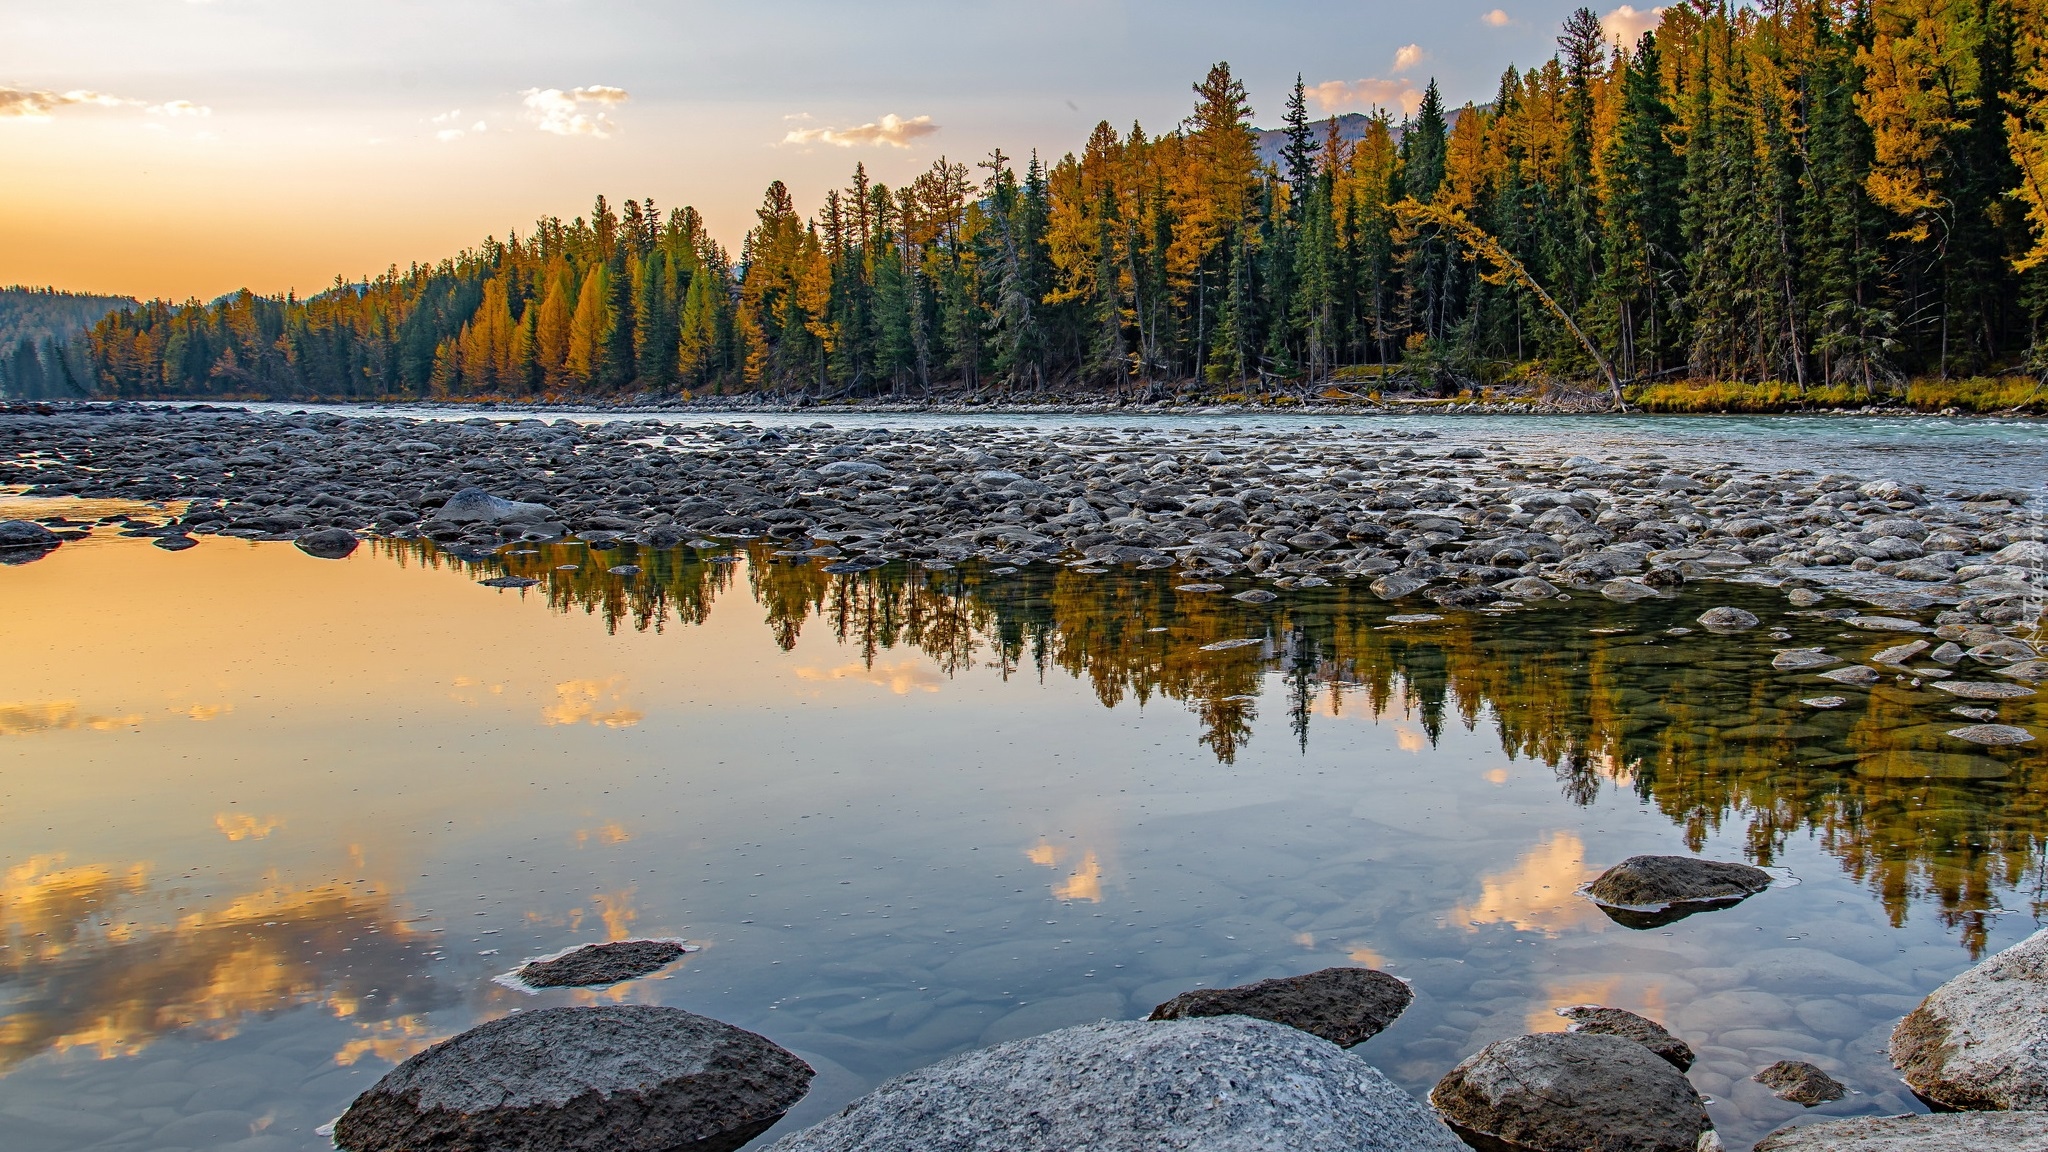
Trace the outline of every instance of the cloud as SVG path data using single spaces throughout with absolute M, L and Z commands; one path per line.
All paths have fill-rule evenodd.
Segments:
M 1397 74 L 1407 71 L 1424 59 L 1424 50 L 1417 44 L 1411 43 L 1397 49 L 1394 55 L 1391 67 L 1391 71 Z
M 1482 15 L 1481 22 L 1491 27 L 1506 27 L 1515 22 L 1504 10 L 1497 8 Z
M 89 90 L 73 90 L 61 93 L 44 90 L 0 86 L 0 119 L 49 120 L 57 110 L 65 108 L 142 108 L 150 115 L 174 118 L 212 116 L 211 108 L 186 100 L 173 100 L 156 104 Z
M 435 138 L 442 142 L 452 142 L 473 133 L 480 134 L 488 131 L 487 123 L 480 120 L 475 122 L 466 128 L 459 123 L 463 115 L 461 109 L 457 109 L 430 117 L 428 123 L 437 127 Z
M 1306 89 L 1306 94 L 1317 102 L 1326 113 L 1350 106 L 1399 106 L 1404 114 L 1412 114 L 1420 105 L 1423 92 L 1407 80 L 1366 78 L 1355 81 L 1326 81 Z
M 1629 5 L 1624 4 L 1604 16 L 1601 21 L 1602 27 L 1608 37 L 1625 45 L 1633 46 L 1645 32 L 1655 28 L 1661 21 L 1666 9 L 1661 7 L 1639 10 Z
M 625 103 L 630 98 L 627 90 L 616 87 L 595 85 L 567 90 L 553 89 L 528 89 L 521 93 L 528 117 L 541 131 L 564 136 L 586 135 L 601 139 L 608 138 L 617 127 L 604 108 Z
M 817 128 L 791 129 L 780 143 L 792 145 L 824 144 L 844 148 L 860 146 L 883 145 L 907 149 L 911 140 L 936 133 L 939 129 L 930 116 L 921 116 L 905 119 L 892 113 L 882 116 L 880 120 L 849 129 Z
M 601 681 L 593 679 L 573 679 L 555 685 L 556 703 L 542 708 L 542 723 L 548 727 L 587 724 L 615 728 L 633 727 L 644 718 L 644 713 L 625 705 L 622 693 L 620 677 L 615 676 Z

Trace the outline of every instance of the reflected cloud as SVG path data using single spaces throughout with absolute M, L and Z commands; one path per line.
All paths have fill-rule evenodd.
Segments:
M 1392 726 L 1397 746 L 1402 752 L 1421 753 L 1429 749 L 1429 740 L 1427 734 L 1414 724 L 1403 722 L 1397 722 Z
M 181 714 L 197 722 L 206 722 L 217 718 L 233 711 L 233 704 L 211 705 L 195 704 L 183 710 Z
M 620 688 L 623 677 L 614 676 L 603 680 L 577 678 L 555 685 L 556 702 L 542 709 L 542 722 L 548 726 L 564 726 L 584 723 L 614 728 L 632 727 L 644 719 L 644 712 L 625 706 Z
M 452 1033 L 430 1029 L 424 1016 L 408 1014 L 388 1020 L 370 1022 L 364 1025 L 367 1035 L 346 1042 L 334 1055 L 334 1063 L 344 1067 L 351 1066 L 366 1057 L 376 1060 L 398 1063 L 446 1038 Z
M 0 736 L 30 735 L 44 732 L 86 729 L 104 731 L 137 725 L 144 721 L 141 715 L 112 716 L 81 712 L 77 701 L 67 700 L 33 703 L 14 703 L 0 704 Z
M 1578 888 L 1597 873 L 1584 864 L 1584 843 L 1574 833 L 1558 832 L 1546 837 L 1522 856 L 1511 870 L 1482 877 L 1482 894 L 1472 903 L 1459 906 L 1452 915 L 1470 928 L 1491 924 L 1505 924 L 1522 931 L 1535 931 L 1554 938 L 1564 929 L 1601 923 L 1601 918 L 1595 907 L 1577 894 Z
M 1055 899 L 1099 903 L 1103 897 L 1102 889 L 1103 869 L 1098 854 L 1093 851 L 1085 851 L 1078 865 L 1065 880 L 1052 885 L 1050 890 Z M 1041 839 L 1038 844 L 1024 851 L 1026 859 L 1034 865 L 1056 869 L 1069 853 Z
M 1383 954 L 1366 944 L 1354 943 L 1347 951 L 1347 957 L 1355 963 L 1374 968 L 1384 968 L 1387 963 Z
M 921 661 L 913 658 L 891 663 L 868 664 L 852 663 L 828 669 L 798 667 L 793 671 L 799 679 L 812 682 L 851 680 L 883 687 L 896 695 L 907 695 L 914 691 L 932 693 L 938 692 L 945 680 L 937 672 Z
M 0 1002 L 8 1006 L 0 1027 L 0 1070 L 43 1052 L 87 1051 L 104 1058 L 134 1055 L 165 1034 L 190 1029 L 216 1039 L 236 1034 L 245 1018 L 315 1004 L 369 1031 L 356 1057 L 398 1050 L 409 1037 L 404 1026 L 381 1023 L 457 1002 L 459 990 L 438 987 L 422 974 L 435 948 L 431 935 L 402 922 L 390 902 L 353 893 L 341 885 L 300 888 L 280 883 L 214 903 L 209 909 L 150 924 L 151 910 L 174 894 L 149 891 L 145 864 L 67 866 L 60 855 L 32 859 L 0 876 Z
M 581 848 L 594 841 L 603 845 L 610 846 L 626 843 L 632 839 L 631 835 L 619 822 L 613 821 L 602 825 L 595 829 L 578 829 L 574 835 L 576 847 Z
M 215 827 L 232 842 L 263 839 L 285 823 L 282 817 L 258 817 L 245 813 L 221 812 L 215 816 Z
M 1546 980 L 1541 1004 L 1531 1008 L 1525 1019 L 1525 1026 L 1529 1032 L 1557 1032 L 1566 1030 L 1569 1022 L 1557 1014 L 1558 1009 L 1583 1005 L 1621 1008 L 1660 1022 L 1668 1019 L 1670 1006 L 1662 984 L 1658 980 L 1612 974 L 1583 976 Z

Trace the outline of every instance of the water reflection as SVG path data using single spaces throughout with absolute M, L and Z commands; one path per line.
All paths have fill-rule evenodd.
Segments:
M 1171 572 L 1084 573 L 1038 564 L 998 577 L 972 566 L 931 572 L 901 563 L 864 573 L 831 575 L 811 560 L 774 557 L 767 543 L 747 548 L 739 566 L 688 550 L 605 550 L 600 563 L 579 543 L 548 544 L 500 558 L 452 559 L 421 540 L 377 545 L 403 564 L 455 565 L 478 577 L 508 572 L 532 577 L 550 610 L 597 615 L 608 630 L 703 623 L 716 600 L 734 590 L 736 567 L 781 647 L 791 649 L 806 628 L 823 628 L 858 663 L 796 670 L 799 679 L 859 679 L 901 693 L 936 690 L 943 678 L 979 665 L 1042 678 L 1059 672 L 1086 681 L 1104 707 L 1171 699 L 1200 717 L 1200 743 L 1227 765 L 1256 737 L 1260 700 L 1278 696 L 1291 739 L 1306 749 L 1313 724 L 1359 714 L 1388 724 L 1399 749 L 1417 753 L 1439 745 L 1446 724 L 1492 727 L 1510 757 L 1547 766 L 1570 801 L 1590 805 L 1606 789 L 1626 789 L 1665 814 L 1695 850 L 1724 828 L 1742 828 L 1753 861 L 1775 863 L 1791 837 L 1809 832 L 1902 923 L 1911 904 L 1930 901 L 1974 955 L 2005 892 L 2022 892 L 2036 915 L 2048 908 L 2042 861 L 2048 825 L 2039 750 L 1973 748 L 1948 737 L 1953 699 L 1905 677 L 1853 695 L 1847 707 L 1818 712 L 1798 702 L 1815 689 L 1812 674 L 1771 669 L 1774 649 L 1812 644 L 1857 661 L 1888 645 L 1883 634 L 1851 633 L 1825 617 L 1791 615 L 1775 591 L 1729 585 L 1626 606 L 1591 597 L 1527 608 L 1501 620 L 1454 613 L 1441 620 L 1389 625 L 1393 609 L 1353 582 L 1294 592 L 1267 606 L 1175 590 Z M 1583 847 L 1558 838 L 1533 851 L 1521 875 L 1494 878 L 1471 916 L 1547 931 L 1584 910 L 1568 896 Z M 614 685 L 566 684 L 548 722 L 633 723 Z M 1706 597 L 1756 610 L 1779 631 L 1731 637 L 1689 630 Z M 2002 723 L 2041 724 L 2041 696 L 2004 702 Z M 622 557 L 642 568 L 624 579 L 604 570 Z M 1075 893 L 1094 891 L 1085 866 L 1068 882 Z M 929 664 L 889 655 L 909 648 Z

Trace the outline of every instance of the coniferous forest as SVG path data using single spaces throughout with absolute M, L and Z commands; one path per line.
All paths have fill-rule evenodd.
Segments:
M 1213 391 L 1394 382 L 1421 391 L 1564 378 L 1615 388 L 1661 381 L 1755 382 L 1873 391 L 1913 378 L 2048 371 L 2048 0 L 1778 0 L 1754 10 L 1692 0 L 1631 46 L 1609 43 L 1590 9 L 1566 21 L 1553 59 L 1504 74 L 1490 102 L 1447 109 L 1433 82 L 1413 116 L 1375 115 L 1356 142 L 1311 119 L 1298 80 L 1287 103 L 1278 160 L 1262 161 L 1246 88 L 1220 63 L 1195 85 L 1192 113 L 1165 132 L 1100 123 L 1080 149 L 1055 161 L 991 152 L 973 164 L 941 160 L 901 188 L 872 182 L 861 167 L 807 219 L 783 183 L 771 184 L 737 253 L 710 238 L 697 211 L 599 199 L 587 219 L 541 219 L 530 232 L 303 299 L 234 295 L 209 304 L 156 302 L 109 314 L 84 336 L 97 392 L 119 396 L 441 397 L 774 392 L 787 397 L 1075 394 L 1197 382 Z

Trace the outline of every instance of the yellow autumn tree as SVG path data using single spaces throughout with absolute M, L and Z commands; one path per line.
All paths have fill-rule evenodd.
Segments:
M 2024 273 L 2048 263 L 2048 0 L 2016 0 L 2016 89 L 2010 96 L 2006 124 L 2010 153 L 2020 176 L 2020 185 L 2010 194 L 2024 206 L 2032 237 L 2030 248 L 2013 262 L 2015 269 Z
M 587 386 L 594 380 L 611 330 L 612 316 L 609 301 L 611 283 L 607 264 L 592 264 L 582 284 L 570 329 L 565 365 L 566 372 L 575 382 Z
M 1927 241 L 1951 203 L 1943 189 L 1950 165 L 1948 139 L 1966 128 L 1975 100 L 1978 41 L 1983 31 L 1971 0 L 1892 0 L 1873 8 L 1874 40 L 1856 56 L 1866 78 L 1856 103 L 1872 133 L 1875 157 L 1865 185 L 1873 200 L 1906 221 L 1894 235 L 1917 242 Z

